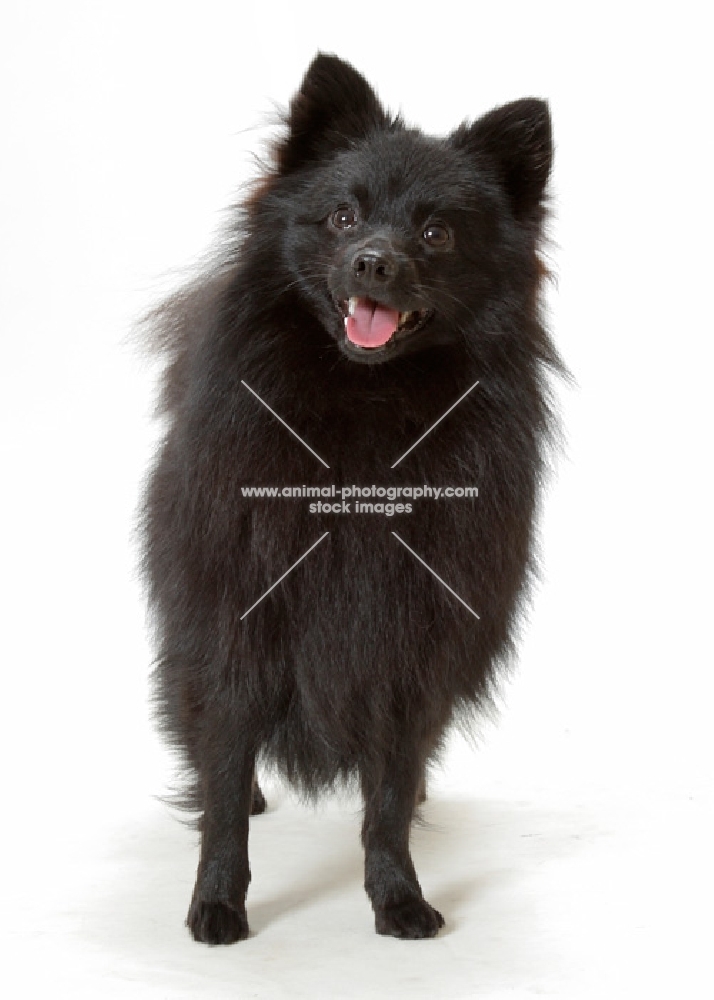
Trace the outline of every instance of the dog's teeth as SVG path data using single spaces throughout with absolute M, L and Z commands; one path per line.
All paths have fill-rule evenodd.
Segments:
M 354 314 L 357 304 L 357 297 L 350 297 L 348 303 L 348 314 L 351 318 Z
M 411 314 L 411 313 L 407 311 L 408 312 L 401 312 L 399 321 L 401 325 L 402 325 L 407 322 Z

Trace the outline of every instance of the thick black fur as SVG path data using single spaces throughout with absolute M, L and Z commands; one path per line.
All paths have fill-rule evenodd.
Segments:
M 182 755 L 190 779 L 181 804 L 200 812 L 201 855 L 187 923 L 196 940 L 226 944 L 248 935 L 245 901 L 249 880 L 248 815 L 266 808 L 253 774 L 257 758 L 274 764 L 308 796 L 346 779 L 358 778 L 364 798 L 365 883 L 380 933 L 411 939 L 435 935 L 444 919 L 424 900 L 409 852 L 409 829 L 425 768 L 436 756 L 449 723 L 484 703 L 510 650 L 519 606 L 532 573 L 534 519 L 551 421 L 547 376 L 563 369 L 539 318 L 540 246 L 552 150 L 548 106 L 535 98 L 509 103 L 445 138 L 431 138 L 387 115 L 364 78 L 337 57 L 317 56 L 292 102 L 272 166 L 242 207 L 221 260 L 153 315 L 155 335 L 168 356 L 161 404 L 168 428 L 147 486 L 143 510 L 145 573 L 157 636 L 156 694 L 159 723 Z M 304 499 L 245 499 L 241 486 L 330 485 L 477 485 L 479 498 L 414 501 L 410 515 L 315 514 Z M 418 330 L 400 333 L 381 351 L 359 350 L 345 340 L 341 302 L 364 293 L 423 318 Z M 388 259 L 388 280 L 358 273 L 354 259 L 364 251 Z M 391 465 L 478 379 L 479 385 L 392 471 Z M 329 535 L 241 621 L 242 614 L 327 530 Z M 330 465 L 325 467 L 245 388 L 243 380 Z M 400 544 L 393 530 L 479 615 L 478 620 Z M 422 234 L 434 223 L 449 235 L 444 245 L 430 246 Z M 335 228 L 334 211 L 341 207 L 355 212 L 351 228 Z

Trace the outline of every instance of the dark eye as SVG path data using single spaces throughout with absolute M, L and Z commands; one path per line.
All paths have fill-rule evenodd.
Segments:
M 331 215 L 331 222 L 334 227 L 341 230 L 349 229 L 357 223 L 358 217 L 355 210 L 348 206 L 341 206 Z
M 445 225 L 438 223 L 428 224 L 423 233 L 423 239 L 429 246 L 436 247 L 443 247 L 449 243 L 450 239 L 450 231 Z

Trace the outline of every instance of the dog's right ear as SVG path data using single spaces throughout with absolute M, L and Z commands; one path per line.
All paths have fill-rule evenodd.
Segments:
M 375 93 L 363 76 L 348 63 L 335 56 L 319 53 L 308 68 L 299 90 L 292 99 L 286 121 L 289 134 L 276 146 L 275 157 L 279 173 L 286 174 L 303 166 L 320 160 L 339 150 L 348 148 L 354 140 L 366 137 L 372 131 L 386 127 L 390 121 Z

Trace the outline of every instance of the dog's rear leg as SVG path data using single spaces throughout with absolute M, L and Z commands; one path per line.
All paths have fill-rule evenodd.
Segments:
M 365 803 L 365 814 L 361 838 L 365 849 L 365 888 L 374 908 L 376 931 L 381 934 L 413 939 L 434 936 L 444 922 L 442 916 L 423 897 L 409 850 L 410 825 L 423 773 L 422 754 L 403 748 L 390 756 L 378 778 L 362 772 L 362 784 Z
M 418 785 L 415 803 L 417 807 L 426 801 L 427 797 L 426 771 L 424 769 L 421 773 L 420 780 Z
M 255 815 L 262 814 L 267 809 L 267 803 L 264 795 L 259 785 L 254 772 L 252 781 L 251 802 L 251 806 L 250 811 L 251 815 Z

